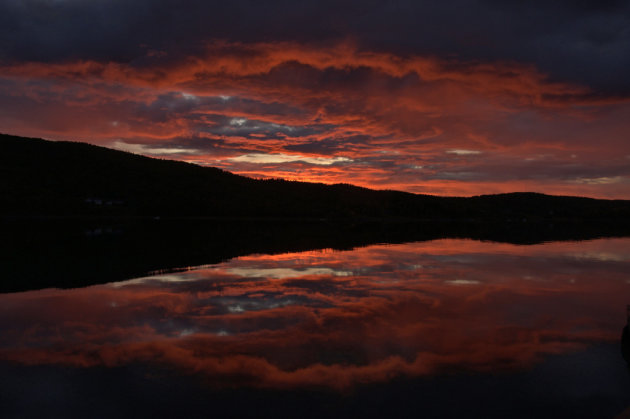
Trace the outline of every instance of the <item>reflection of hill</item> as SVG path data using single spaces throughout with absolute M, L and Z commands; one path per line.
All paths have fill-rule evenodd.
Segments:
M 215 168 L 203 167 L 181 162 L 154 159 L 80 143 L 56 142 L 0 135 L 0 215 L 71 215 L 150 216 L 154 215 L 201 216 L 320 218 L 368 217 L 377 218 L 484 219 L 511 223 L 549 219 L 609 220 L 630 218 L 630 201 L 607 201 L 582 198 L 549 196 L 531 193 L 519 193 L 468 198 L 446 198 L 392 191 L 376 191 L 344 184 L 331 185 L 275 180 L 256 180 L 231 174 Z
M 391 191 L 376 191 L 349 185 L 328 185 L 276 180 L 254 180 L 219 170 L 180 162 L 153 159 L 81 143 L 55 142 L 0 135 L 0 217 L 3 239 L 0 243 L 0 261 L 5 279 L 0 286 L 3 291 L 55 286 L 68 287 L 126 279 L 154 270 L 213 263 L 233 257 L 253 253 L 272 253 L 323 248 L 348 248 L 382 242 L 396 243 L 450 237 L 462 237 L 519 243 L 630 235 L 630 201 L 611 201 L 521 193 L 465 198 L 446 198 Z
M 0 292 L 53 287 L 77 287 L 126 279 L 144 275 L 150 271 L 175 269 L 183 267 L 217 263 L 230 258 L 255 253 L 282 253 L 325 248 L 346 249 L 378 243 L 397 243 L 445 238 L 469 238 L 525 244 L 554 240 L 576 240 L 617 233 L 613 225 L 608 228 L 577 228 L 575 223 L 538 224 L 529 223 L 508 225 L 478 222 L 397 222 L 355 221 L 223 220 L 164 219 L 124 220 L 115 218 L 51 219 L 0 221 L 0 229 L 3 234 L 0 244 L 0 262 L 3 279 L 0 283 Z
M 623 330 L 622 333 L 622 355 L 624 359 L 629 365 L 630 368 L 630 336 L 629 327 L 630 326 L 626 325 Z
M 629 331 L 630 325 L 630 305 L 627 305 L 627 323 L 623 329 L 622 333 L 621 346 L 622 355 L 628 366 L 630 369 L 630 329 Z

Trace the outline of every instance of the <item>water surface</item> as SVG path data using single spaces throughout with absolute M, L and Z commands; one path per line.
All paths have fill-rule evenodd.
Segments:
M 577 242 L 556 242 L 527 246 L 452 239 L 392 245 L 376 245 L 345 251 L 324 250 L 274 255 L 251 255 L 220 263 L 85 288 L 65 290 L 52 289 L 0 295 L 0 353 L 4 412 L 8 415 L 39 414 L 81 415 L 93 405 L 92 416 L 164 413 L 209 414 L 247 416 L 299 414 L 306 416 L 368 416 L 422 414 L 426 416 L 531 417 L 614 417 L 630 405 L 630 379 L 620 349 L 621 332 L 626 322 L 626 304 L 630 303 L 630 239 L 607 239 Z M 133 395 L 131 400 L 113 396 L 123 389 Z

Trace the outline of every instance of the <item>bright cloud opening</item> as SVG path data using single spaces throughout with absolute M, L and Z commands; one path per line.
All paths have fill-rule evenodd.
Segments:
M 323 165 L 328 166 L 337 163 L 352 162 L 352 159 L 345 157 L 308 157 L 300 155 L 276 154 L 253 153 L 227 159 L 232 162 L 246 163 L 267 164 L 302 162 L 317 165 Z

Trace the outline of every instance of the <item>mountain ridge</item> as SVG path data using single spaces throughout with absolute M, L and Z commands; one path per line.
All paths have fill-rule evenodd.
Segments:
M 534 192 L 523 192 L 467 197 L 445 197 L 390 190 L 375 190 L 343 183 L 330 185 L 278 179 L 253 179 L 215 168 L 179 161 L 149 157 L 80 142 L 54 141 L 0 134 L 0 216 L 171 216 L 208 217 L 369 218 L 450 219 L 475 218 L 511 221 L 527 218 L 544 219 L 564 218 L 570 219 L 624 218 L 630 216 L 630 200 L 609 200 L 581 197 L 548 195 Z

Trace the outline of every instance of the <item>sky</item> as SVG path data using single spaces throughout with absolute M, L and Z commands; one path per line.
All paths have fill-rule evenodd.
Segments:
M 339 1 L 234 0 L 229 2 L 175 0 L 0 0 L 0 133 L 85 142 L 160 158 L 184 160 L 258 178 L 279 178 L 330 183 L 348 183 L 379 189 L 395 189 L 418 193 L 465 196 L 515 191 L 630 199 L 630 1 L 454 0 L 449 2 L 356 0 Z

